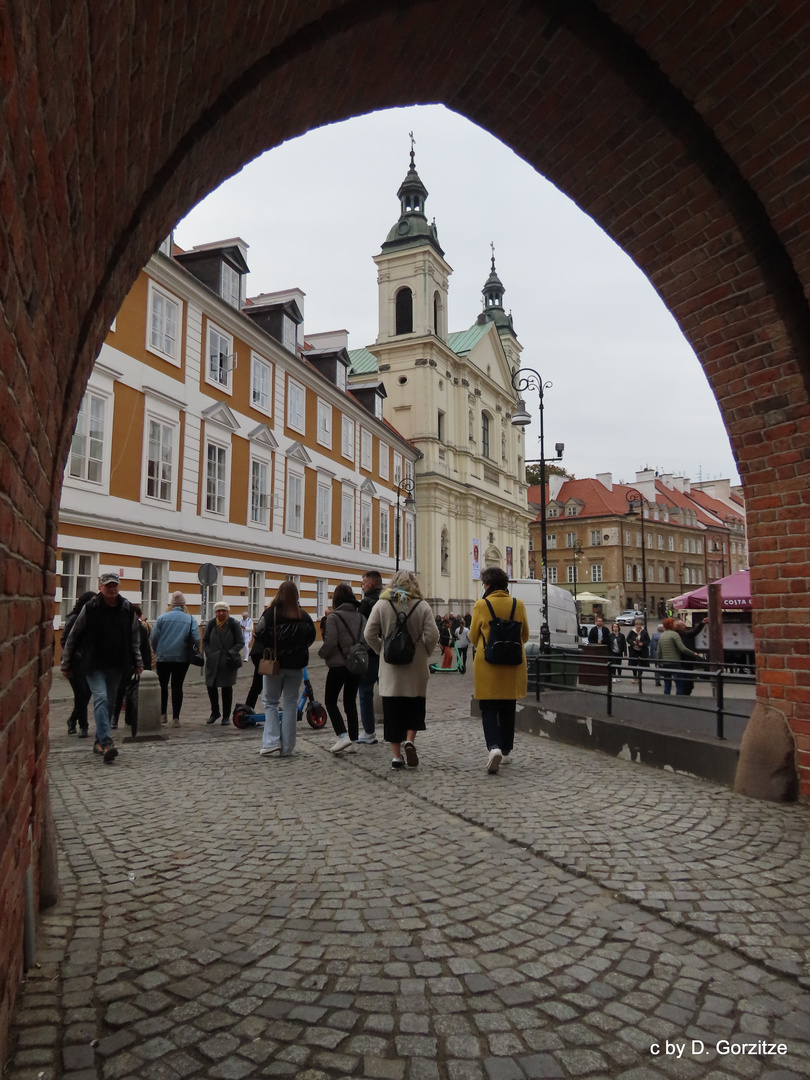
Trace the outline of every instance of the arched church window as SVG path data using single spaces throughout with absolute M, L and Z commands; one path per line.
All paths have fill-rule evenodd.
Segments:
M 505 431 L 502 431 L 501 438 L 501 450 L 502 460 L 507 461 L 507 452 L 506 435 Z
M 486 413 L 482 413 L 481 424 L 482 454 L 487 457 L 490 457 L 490 418 Z
M 474 441 L 475 436 L 474 431 L 474 414 L 471 408 L 468 412 L 468 436 L 470 441 Z
M 450 572 L 450 560 L 449 537 L 447 529 L 443 528 L 441 534 L 440 560 L 441 566 L 441 573 L 448 576 Z
M 411 290 L 406 286 L 398 291 L 396 295 L 395 306 L 396 327 L 395 332 L 397 335 L 413 332 L 413 298 Z
M 439 299 L 438 292 L 435 291 L 433 301 L 433 312 L 434 334 L 439 337 Z

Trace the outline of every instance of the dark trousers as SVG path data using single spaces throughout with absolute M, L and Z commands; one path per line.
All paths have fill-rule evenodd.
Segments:
M 255 708 L 260 696 L 263 692 L 263 677 L 258 670 L 258 666 L 260 661 L 260 657 L 251 657 L 254 669 L 253 677 L 245 703 L 248 708 L 255 711 Z
M 156 671 L 160 686 L 160 716 L 167 715 L 167 710 L 169 695 L 169 685 L 171 681 L 172 719 L 179 719 L 183 701 L 183 685 L 189 666 L 189 662 L 156 662 Z
M 69 679 L 73 692 L 73 709 L 68 720 L 68 728 L 74 730 L 76 725 L 83 731 L 88 731 L 88 709 L 91 693 L 84 677 L 80 675 Z
M 460 670 L 462 674 L 466 672 L 467 662 L 468 646 L 458 649 L 459 654 L 461 662 Z
M 374 734 L 376 728 L 374 710 L 374 689 L 379 677 L 379 657 L 373 650 L 369 650 L 369 663 L 368 670 L 360 677 L 359 688 L 359 700 L 361 723 L 366 734 Z
M 220 713 L 218 693 L 219 688 L 215 687 L 207 687 L 208 694 L 211 705 L 211 712 L 213 716 L 227 718 L 230 716 L 232 706 L 233 692 L 233 686 L 221 687 L 222 701 L 222 713 Z
M 356 699 L 360 676 L 350 674 L 345 666 L 328 668 L 324 696 L 324 704 L 337 736 L 346 734 L 347 726 L 349 736 L 353 743 L 357 741 L 359 731 L 358 714 Z M 343 706 L 346 716 L 345 724 L 337 701 L 342 689 L 343 693 Z
M 514 744 L 514 739 L 516 703 L 514 699 L 492 699 L 480 701 L 482 723 L 487 749 L 499 748 L 505 756 L 511 754 Z

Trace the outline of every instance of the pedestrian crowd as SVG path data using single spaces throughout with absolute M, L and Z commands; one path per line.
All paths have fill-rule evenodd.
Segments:
M 473 648 L 474 695 L 480 704 L 489 773 L 510 762 L 514 741 L 516 701 L 526 695 L 529 626 L 523 602 L 510 596 L 508 576 L 498 567 L 487 567 L 480 576 L 484 594 L 467 614 L 434 616 L 414 573 L 398 570 L 386 589 L 376 569 L 363 574 L 359 600 L 346 582 L 334 588 L 331 608 L 321 621 L 320 656 L 328 667 L 323 700 L 335 737 L 330 754 L 356 753 L 359 745 L 378 743 L 373 694 L 378 683 L 383 712 L 383 738 L 391 745 L 393 770 L 418 767 L 417 735 L 426 729 L 429 674 L 466 670 L 468 649 Z M 240 666 L 249 659 L 254 671 L 244 708 L 252 712 L 261 695 L 265 719 L 260 756 L 289 758 L 295 751 L 299 698 L 317 628 L 301 604 L 296 584 L 282 581 L 273 600 L 255 623 L 246 611 L 238 621 L 225 601 L 216 602 L 202 633 L 181 592 L 172 593 L 170 607 L 150 627 L 139 608 L 121 595 L 119 574 L 101 573 L 98 593 L 87 592 L 78 599 L 63 628 L 61 668 L 73 688 L 74 706 L 68 721 L 68 733 L 88 737 L 88 706 L 92 698 L 96 729 L 93 750 L 109 763 L 118 755 L 111 732 L 117 727 L 123 707 L 134 732 L 139 676 L 154 665 L 160 687 L 161 722 L 168 724 L 170 700 L 172 725 L 180 726 L 184 681 L 191 665 L 202 667 L 210 704 L 209 724 L 230 725 L 234 709 L 233 692 Z M 608 630 L 600 614 L 588 633 L 588 643 L 607 646 L 612 677 L 619 678 L 625 655 L 635 678 L 653 662 L 657 686 L 662 682 L 665 694 L 689 695 L 695 682 L 688 665 L 699 656 L 692 647 L 706 619 L 690 628 L 668 617 L 651 636 L 640 618 L 626 636 L 615 621 Z M 442 661 L 430 662 L 438 645 Z

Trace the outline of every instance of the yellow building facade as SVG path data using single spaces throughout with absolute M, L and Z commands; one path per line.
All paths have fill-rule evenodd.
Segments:
M 140 274 L 102 346 L 84 398 L 65 471 L 58 545 L 57 629 L 81 592 L 95 588 L 100 571 L 119 571 L 123 595 L 140 604 L 149 619 L 165 610 L 172 590 L 184 590 L 192 612 L 206 618 L 219 598 L 228 601 L 234 614 L 259 615 L 284 579 L 297 581 L 304 606 L 316 618 L 328 608 L 334 586 L 346 580 L 357 590 L 363 571 L 376 568 L 388 580 L 396 562 L 396 482 L 412 473 L 418 452 L 383 420 L 384 387 L 375 382 L 353 393 L 347 385 L 348 356 L 345 333 L 303 335 L 303 293 L 297 289 L 244 300 L 247 245 L 239 238 L 182 252 L 167 242 Z M 414 518 L 400 506 L 401 566 L 414 567 Z M 216 582 L 203 597 L 198 577 L 205 563 L 216 568 Z

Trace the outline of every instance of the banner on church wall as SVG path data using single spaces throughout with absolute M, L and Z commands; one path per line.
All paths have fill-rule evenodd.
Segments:
M 474 581 L 480 580 L 480 540 L 474 538 L 473 542 L 472 559 L 472 576 Z
M 506 572 L 509 579 L 513 579 L 513 548 L 510 546 L 506 546 Z

